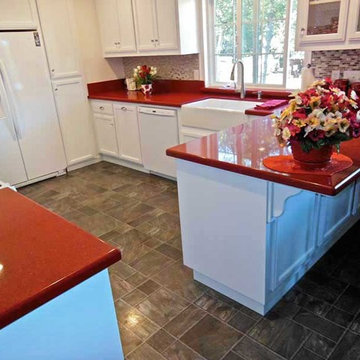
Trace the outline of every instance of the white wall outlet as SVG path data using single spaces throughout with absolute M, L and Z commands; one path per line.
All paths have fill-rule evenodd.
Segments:
M 360 71 L 344 71 L 344 77 L 345 79 L 349 79 L 351 83 L 360 81 Z
M 340 70 L 333 70 L 331 74 L 332 81 L 333 80 L 341 79 L 340 78 Z

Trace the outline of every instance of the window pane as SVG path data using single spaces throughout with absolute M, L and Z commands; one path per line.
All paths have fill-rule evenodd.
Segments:
M 260 27 L 259 52 L 260 54 L 277 53 L 283 53 L 284 51 L 285 32 L 286 24 L 284 20 L 279 20 L 275 22 L 270 22 L 262 23 Z
M 215 26 L 215 54 L 218 55 L 229 55 L 233 56 L 235 53 L 235 30 L 233 25 L 227 26 L 229 25 L 223 25 L 221 26 Z
M 252 23 L 243 23 L 242 26 L 242 54 L 252 54 L 256 52 L 255 50 L 256 38 L 256 27 L 257 26 Z
M 279 85 L 283 84 L 284 59 L 284 55 L 282 54 L 265 54 L 258 57 L 258 71 L 257 84 L 270 84 Z
M 225 24 L 236 23 L 236 0 L 215 0 L 215 22 L 214 20 L 215 25 Z
M 261 0 L 260 3 L 260 21 L 273 22 L 275 22 L 279 20 L 285 20 L 286 18 L 287 1 L 285 0 Z
M 244 75 L 246 84 L 263 85 L 261 84 L 285 86 L 296 89 L 300 87 L 300 75 L 303 64 L 304 52 L 295 52 L 295 40 L 297 9 L 297 0 L 214 0 L 214 7 L 214 43 L 214 62 L 213 77 L 216 82 L 229 83 L 233 61 L 238 57 L 237 47 L 241 45 L 240 57 L 244 63 L 245 71 Z M 241 22 L 236 20 L 237 14 L 236 5 L 242 3 L 241 16 Z M 292 3 L 289 20 L 288 16 L 288 7 Z M 289 40 L 286 48 L 284 40 Z M 241 24 L 240 30 L 236 24 Z M 289 28 L 289 34 L 285 33 Z
M 226 56 L 216 55 L 215 58 L 215 70 L 216 68 L 215 81 L 217 82 L 221 82 L 225 83 L 229 82 L 230 78 L 230 76 L 233 64 L 233 56 Z

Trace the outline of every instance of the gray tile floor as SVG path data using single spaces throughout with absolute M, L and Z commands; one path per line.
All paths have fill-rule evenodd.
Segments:
M 124 351 L 128 360 L 198 360 L 278 360 L 282 359 L 301 360 L 342 359 L 351 360 L 360 359 L 360 225 L 356 226 L 341 239 L 332 249 L 282 300 L 267 316 L 263 317 L 202 285 L 193 280 L 191 270 L 182 265 L 181 242 L 176 183 L 105 162 L 103 162 L 72 172 L 66 176 L 49 180 L 23 188 L 20 192 L 120 249 L 123 255 L 123 260 L 110 268 L 112 287 Z

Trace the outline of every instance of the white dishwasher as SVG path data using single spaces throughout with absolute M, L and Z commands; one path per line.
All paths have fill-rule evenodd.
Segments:
M 175 160 L 166 155 L 166 149 L 179 144 L 179 131 L 178 127 L 177 114 L 176 110 L 162 109 L 160 108 L 138 107 L 140 130 L 142 155 L 144 167 L 152 172 L 176 178 L 176 167 Z

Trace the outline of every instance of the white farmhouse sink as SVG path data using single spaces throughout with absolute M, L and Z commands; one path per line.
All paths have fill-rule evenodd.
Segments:
M 245 110 L 254 108 L 257 105 L 262 103 L 258 102 L 237 100 L 213 99 L 208 99 L 183 105 L 181 109 L 181 120 L 183 126 L 200 128 L 218 131 L 223 129 L 243 123 L 247 121 L 247 117 L 245 114 Z

